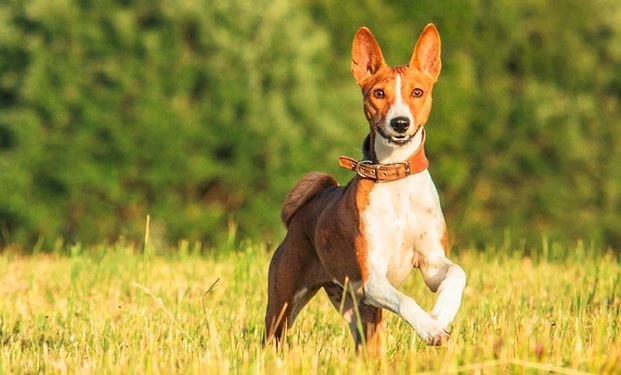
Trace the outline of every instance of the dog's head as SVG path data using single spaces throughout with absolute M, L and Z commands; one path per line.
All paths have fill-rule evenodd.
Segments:
M 386 149 L 398 149 L 408 145 L 427 121 L 432 104 L 431 89 L 440 74 L 441 66 L 440 54 L 441 46 L 439 34 L 434 24 L 428 24 L 421 33 L 417 41 L 408 65 L 391 67 L 386 65 L 379 45 L 370 30 L 364 27 L 360 28 L 354 38 L 352 49 L 352 74 L 362 90 L 365 115 L 370 124 L 369 147 L 378 147 L 373 144 L 375 139 L 381 142 Z

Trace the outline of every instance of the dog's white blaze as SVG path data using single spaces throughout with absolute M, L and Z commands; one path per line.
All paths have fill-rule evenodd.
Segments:
M 397 74 L 395 81 L 395 101 L 391 106 L 386 117 L 386 126 L 389 127 L 390 125 L 390 120 L 396 117 L 407 117 L 414 128 L 413 116 L 409 107 L 403 99 L 402 93 L 401 78 L 400 74 Z
M 367 303 L 386 308 L 399 314 L 411 325 L 424 340 L 441 335 L 454 318 L 460 304 L 462 291 L 465 285 L 465 275 L 459 267 L 452 264 L 445 256 L 441 241 L 445 228 L 437 191 L 427 170 L 403 179 L 387 183 L 375 184 L 369 196 L 369 204 L 362 214 L 362 220 L 368 247 L 368 268 L 369 275 L 365 289 Z M 434 291 L 440 288 L 437 302 L 430 315 L 420 308 L 413 299 L 398 291 L 395 287 L 402 283 L 416 264 L 420 265 L 426 283 Z

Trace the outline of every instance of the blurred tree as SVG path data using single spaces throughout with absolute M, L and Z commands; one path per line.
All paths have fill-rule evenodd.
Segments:
M 140 238 L 147 213 L 152 215 L 155 231 L 165 240 L 188 238 L 219 242 L 235 222 L 244 236 L 271 238 L 282 232 L 278 219 L 280 200 L 306 170 L 328 170 L 346 181 L 351 175 L 337 169 L 335 161 L 338 154 L 357 155 L 367 127 L 360 109 L 360 95 L 349 73 L 351 37 L 361 24 L 372 27 L 390 64 L 406 63 L 417 35 L 427 21 L 437 23 L 443 39 L 443 71 L 435 91 L 434 109 L 428 126 L 432 173 L 439 187 L 450 228 L 457 243 L 483 243 L 502 236 L 506 228 L 536 241 L 542 233 L 563 238 L 593 237 L 621 249 L 621 136 L 618 125 L 621 112 L 621 5 L 609 0 L 552 2 L 543 0 L 514 1 L 377 1 L 347 2 L 332 0 L 135 1 L 23 0 L 0 3 L 0 244 L 60 238 L 90 242 L 121 237 Z
M 0 144 L 2 155 L 0 218 L 3 242 L 62 236 L 70 240 L 93 241 L 125 235 L 134 236 L 142 232 L 145 216 L 150 212 L 169 239 L 184 237 L 218 239 L 230 220 L 240 221 L 247 234 L 262 235 L 278 228 L 278 214 L 266 215 L 278 206 L 291 181 L 291 176 L 327 162 L 325 148 L 340 137 L 331 115 L 316 110 L 322 107 L 322 69 L 327 63 L 320 53 L 327 48 L 327 34 L 314 26 L 311 19 L 286 1 L 169 2 L 165 1 L 21 2 L 1 5 L 0 14 L 4 22 L 0 32 L 3 106 L 0 112 Z

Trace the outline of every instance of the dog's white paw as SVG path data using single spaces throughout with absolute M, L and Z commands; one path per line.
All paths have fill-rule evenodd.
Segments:
M 417 333 L 422 340 L 428 345 L 441 345 L 447 342 L 450 335 L 443 325 L 431 317 L 429 315 L 416 329 Z
M 448 331 L 448 328 L 451 323 L 453 319 L 452 317 L 447 315 L 440 312 L 432 311 L 430 314 L 431 318 L 437 322 L 445 331 Z

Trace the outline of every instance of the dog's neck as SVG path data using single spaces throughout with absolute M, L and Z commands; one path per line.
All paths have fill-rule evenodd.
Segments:
M 406 145 L 398 145 L 387 140 L 373 131 L 365 139 L 363 146 L 363 153 L 364 159 L 383 164 L 388 163 L 396 163 L 406 161 L 421 147 L 424 129 L 421 128 L 411 140 Z

